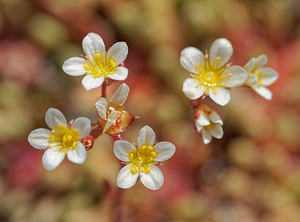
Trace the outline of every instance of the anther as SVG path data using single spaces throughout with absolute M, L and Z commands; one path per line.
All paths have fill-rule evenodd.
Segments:
M 149 167 L 151 166 L 146 166 L 144 167 L 145 169 L 145 173 L 150 173 L 151 168 Z
M 77 146 L 77 142 L 75 142 L 77 141 L 73 142 L 72 147 L 75 149 Z
M 135 167 L 131 167 L 130 171 L 131 169 L 131 173 L 135 174 L 136 172 L 137 174 L 137 169 Z
M 154 159 L 157 155 L 157 154 L 154 150 L 152 153 L 151 151 L 151 155 Z
M 55 136 L 53 135 L 52 134 L 49 138 L 49 139 L 51 142 L 55 141 Z
M 85 64 L 84 67 L 87 71 L 88 70 L 90 69 L 90 66 L 87 64 Z
M 131 161 L 134 157 L 134 153 L 131 152 L 129 155 L 129 159 L 131 159 Z
M 102 57 L 100 53 L 96 53 L 94 56 L 94 59 L 97 60 L 101 59 L 101 57 Z

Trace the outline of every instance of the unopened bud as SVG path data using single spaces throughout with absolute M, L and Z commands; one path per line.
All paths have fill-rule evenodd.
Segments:
M 86 150 L 89 150 L 93 147 L 94 143 L 94 137 L 90 135 L 88 135 L 88 136 L 81 139 L 82 144 L 85 146 Z

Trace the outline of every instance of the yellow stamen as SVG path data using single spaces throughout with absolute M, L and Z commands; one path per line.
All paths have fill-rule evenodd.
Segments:
M 96 53 L 94 56 L 95 61 L 96 60 L 100 60 L 102 56 L 101 55 L 100 53 Z
M 49 140 L 52 142 L 56 141 L 55 140 L 55 136 L 54 135 L 50 135 Z
M 260 76 L 261 76 L 260 72 L 256 70 L 253 71 L 253 72 L 257 77 L 257 81 L 260 86 L 262 83 Z
M 133 174 L 137 173 L 137 169 L 135 167 L 131 167 L 131 169 L 130 169 Z
M 76 130 L 70 128 L 70 126 L 64 127 L 66 126 L 60 126 L 50 132 L 52 133 L 49 137 L 49 143 L 48 148 L 55 146 L 61 147 L 59 151 L 65 153 L 69 151 L 69 149 L 75 149 L 77 146 L 77 144 L 80 139 L 79 132 Z
M 84 67 L 86 71 L 86 74 L 89 74 L 94 76 L 94 78 L 97 78 L 102 76 L 107 77 L 107 75 L 110 75 L 115 73 L 116 64 L 114 60 L 115 59 L 110 58 L 110 59 L 107 58 L 107 54 L 105 52 L 105 55 L 101 55 L 100 53 L 95 53 L 93 59 L 86 57 L 88 63 L 85 64 Z
M 211 65 L 209 58 L 209 55 L 205 53 L 204 58 L 204 65 L 199 63 L 196 66 L 198 72 L 195 74 L 191 74 L 191 77 L 197 79 L 199 82 L 198 86 L 203 86 L 207 87 L 205 93 L 208 94 L 208 89 L 212 88 L 213 89 L 217 87 L 222 87 L 222 81 L 226 78 L 222 75 L 224 71 L 224 70 L 230 66 L 230 64 L 227 64 L 219 68 L 217 68 L 219 64 L 223 57 L 217 56 L 215 60 Z
M 151 167 L 150 166 L 146 166 L 145 169 L 145 173 L 150 173 Z
M 85 64 L 84 67 L 87 71 L 88 70 L 90 69 L 90 66 L 87 64 Z
M 132 164 L 131 171 L 132 173 L 136 172 L 136 170 L 139 170 L 141 173 L 146 172 L 144 173 L 149 173 L 151 169 L 151 164 L 156 164 L 155 158 L 157 157 L 157 153 L 153 146 L 148 145 L 144 144 L 135 150 L 130 152 L 128 158 L 129 156 L 129 162 L 128 160 L 127 164 Z M 135 170 L 133 170 L 134 167 Z

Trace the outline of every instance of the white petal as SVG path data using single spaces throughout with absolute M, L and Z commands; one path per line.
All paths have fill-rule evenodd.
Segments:
M 220 105 L 223 106 L 229 103 L 229 102 L 231 98 L 229 91 L 227 89 L 219 87 L 218 87 L 214 89 L 210 89 L 209 93 L 209 97 L 215 102 Z
M 139 173 L 137 173 L 133 174 L 130 169 L 132 165 L 130 164 L 129 164 L 125 166 L 119 171 L 119 173 L 117 177 L 117 186 L 124 189 L 131 188 L 136 182 L 139 175 Z
M 203 112 L 202 111 L 196 121 L 198 125 L 199 124 L 201 126 L 206 126 L 210 125 L 210 121 L 208 116 Z
M 267 100 L 271 100 L 272 98 L 272 93 L 268 88 L 261 86 L 259 87 L 253 87 L 254 90 L 261 96 Z
M 53 108 L 49 108 L 46 113 L 45 116 L 45 121 L 49 128 L 54 129 L 55 129 L 59 126 L 67 126 L 67 123 L 65 117 L 62 113 L 62 112 L 57 109 Z
M 95 105 L 98 113 L 101 118 L 105 120 L 106 120 L 107 106 L 108 105 L 107 102 L 106 98 L 102 97 L 101 98 L 97 100 Z
M 107 121 L 103 130 L 103 133 L 105 133 L 111 126 L 115 124 L 117 119 L 118 119 L 119 115 L 119 113 L 113 109 L 109 115 L 107 119 Z
M 43 166 L 44 166 L 46 170 L 54 170 L 63 160 L 65 156 L 64 152 L 59 152 L 60 147 L 54 147 L 46 150 L 43 155 L 42 160 Z
M 105 49 L 104 43 L 102 37 L 95 33 L 88 33 L 84 38 L 82 42 L 82 47 L 86 55 L 93 61 L 94 57 L 94 55 L 97 53 L 101 53 L 99 54 L 104 55 Z
M 235 87 L 240 86 L 244 84 L 248 77 L 248 72 L 241 67 L 236 65 L 228 68 L 221 74 L 222 79 L 222 83 L 224 87 Z
M 207 130 L 203 129 L 202 132 L 202 137 L 204 144 L 207 144 L 211 142 L 212 138 L 212 137 Z
M 257 75 L 256 75 L 252 73 L 250 73 L 248 77 L 248 79 L 246 83 L 246 85 L 251 86 L 259 86 L 258 82 L 258 78 Z
M 79 76 L 84 75 L 86 71 L 84 67 L 84 65 L 88 62 L 84 59 L 79 57 L 73 57 L 68 59 L 64 62 L 64 63 L 62 67 L 63 71 L 68 74 L 72 76 Z
M 126 79 L 128 75 L 128 69 L 124 67 L 116 67 L 115 69 L 115 73 L 110 75 L 107 75 L 107 77 L 111 79 L 116 80 L 122 81 Z
M 83 164 L 85 161 L 87 156 L 87 152 L 84 146 L 81 142 L 77 142 L 77 147 L 74 149 L 70 149 L 67 154 L 68 159 L 72 162 L 78 164 Z
M 101 86 L 104 80 L 104 77 L 103 76 L 96 78 L 93 77 L 93 75 L 86 75 L 82 80 L 82 84 L 86 90 L 90 90 Z
M 160 189 L 164 182 L 164 178 L 162 173 L 160 169 L 154 165 L 151 164 L 150 167 L 151 169 L 149 173 L 140 173 L 140 177 L 141 181 L 144 185 L 146 187 L 149 189 L 153 190 L 157 190 Z
M 118 88 L 113 95 L 110 100 L 110 104 L 114 106 L 122 106 L 125 102 L 128 96 L 129 92 L 129 86 L 127 84 L 123 83 L 118 87 Z
M 219 124 L 215 124 L 209 129 L 209 133 L 214 137 L 220 139 L 223 137 L 223 130 L 221 125 Z
M 134 150 L 136 150 L 135 146 L 129 142 L 128 141 L 120 140 L 119 140 L 114 143 L 114 153 L 117 158 L 122 161 L 128 162 L 129 160 L 129 153 Z
M 114 59 L 116 66 L 120 64 L 126 59 L 128 52 L 128 47 L 126 43 L 127 42 L 117 42 L 113 46 L 112 45 L 108 51 L 107 56 L 108 59 Z
M 264 66 L 267 64 L 268 60 L 267 56 L 264 54 L 263 54 L 259 56 L 255 59 L 255 64 L 253 70 L 254 68 L 254 70 Z
M 206 89 L 202 86 L 198 86 L 199 82 L 199 81 L 193 78 L 188 78 L 184 81 L 183 86 L 183 91 L 187 98 L 194 100 L 200 98 L 203 94 L 205 90 Z
M 219 117 L 219 113 L 218 115 L 215 111 L 212 111 L 210 115 L 209 114 L 210 119 L 213 123 L 217 123 L 223 125 L 223 122 L 220 116 Z
M 224 38 L 222 38 L 215 40 L 212 44 L 212 45 L 210 49 L 210 53 L 209 57 L 211 66 L 216 67 L 214 68 L 219 68 L 226 64 L 229 60 L 231 57 L 233 52 L 233 48 L 231 44 L 228 40 Z
M 80 118 L 76 118 L 73 122 L 71 128 L 77 130 L 79 132 L 80 136 L 80 138 L 84 138 L 84 137 L 88 136 L 91 131 L 91 122 L 88 118 L 84 117 L 78 117 Z
M 200 133 L 203 127 L 196 119 L 195 123 L 196 129 L 198 133 Z
M 277 71 L 274 70 L 274 69 L 266 67 L 261 67 L 263 68 L 259 68 L 256 70 L 260 73 L 259 77 L 259 81 L 260 79 L 262 85 L 267 86 L 268 86 L 272 84 L 277 80 L 279 75 L 278 75 Z
M 152 128 L 147 125 L 140 129 L 138 136 L 137 141 L 138 148 L 139 147 L 145 144 L 147 145 L 151 145 L 152 146 L 154 144 L 156 137 L 155 133 Z
M 248 72 L 252 72 L 253 69 L 255 64 L 255 58 L 252 58 L 245 64 L 244 69 Z
M 174 144 L 173 144 L 169 142 L 158 142 L 154 147 L 157 152 L 158 155 L 157 156 L 155 159 L 155 161 L 165 161 L 172 157 L 174 154 L 176 149 Z
M 180 62 L 183 68 L 192 73 L 198 73 L 197 69 L 197 65 L 199 65 L 201 67 L 205 66 L 204 65 L 204 56 L 202 52 L 201 51 L 194 47 L 188 47 L 184 49 L 183 49 L 181 53 Z
M 28 137 L 28 141 L 32 147 L 36 148 L 37 149 L 44 149 L 48 147 L 49 142 L 49 138 L 51 134 L 51 131 L 47 129 L 39 128 L 40 129 L 36 129 L 32 131 L 31 131 Z

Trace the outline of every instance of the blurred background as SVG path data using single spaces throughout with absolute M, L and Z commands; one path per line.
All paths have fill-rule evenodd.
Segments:
M 104 222 L 108 221 L 179 222 L 300 222 L 300 217 L 300 43 L 300 4 L 299 0 L 108 0 L 0 0 L 0 222 Z M 131 88 L 126 108 L 139 117 L 122 137 L 130 141 L 135 141 L 139 129 L 146 124 L 152 126 L 158 136 L 158 141 L 166 140 L 174 143 L 177 148 L 175 156 L 161 166 L 165 179 L 164 187 L 158 191 L 149 191 L 140 182 L 131 189 L 120 191 L 116 186 L 116 177 L 120 166 L 113 154 L 111 137 L 105 135 L 97 139 L 93 149 L 89 151 L 87 161 L 81 167 L 66 160 L 54 171 L 48 172 L 42 167 L 41 158 L 43 151 L 32 148 L 27 141 L 28 132 L 36 128 L 45 127 L 44 114 L 49 107 L 59 108 L 69 120 L 78 116 L 86 116 L 96 121 L 95 101 L 101 96 L 101 88 L 86 92 L 81 84 L 81 77 L 71 77 L 62 72 L 61 67 L 65 59 L 82 54 L 81 40 L 90 31 L 101 34 L 108 49 L 115 41 L 126 41 L 130 49 L 126 62 L 130 77 L 125 81 Z M 273 101 L 266 101 L 246 87 L 231 89 L 232 101 L 225 107 L 216 106 L 210 100 L 205 101 L 216 109 L 224 120 L 224 138 L 205 146 L 200 135 L 194 129 L 193 112 L 181 89 L 183 81 L 189 75 L 179 64 L 180 51 L 186 46 L 195 46 L 202 50 L 209 49 L 210 44 L 218 37 L 228 38 L 234 46 L 233 63 L 243 65 L 252 57 L 265 53 L 269 58 L 268 66 L 276 69 L 281 76 L 270 88 L 273 92 Z M 109 96 L 121 82 L 117 82 L 110 87 Z

